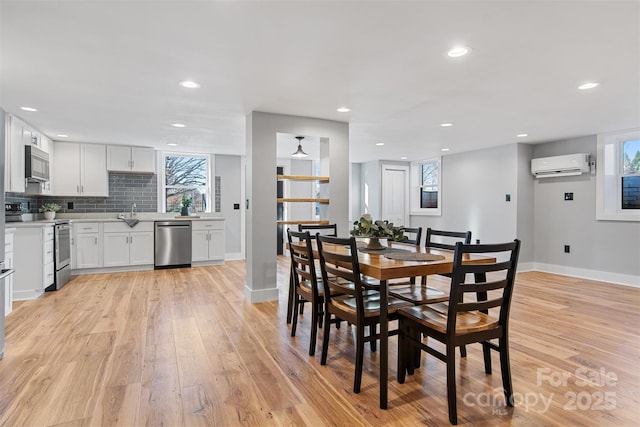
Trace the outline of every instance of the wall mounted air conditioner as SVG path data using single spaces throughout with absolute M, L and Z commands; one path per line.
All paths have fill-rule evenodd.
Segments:
M 589 158 L 590 154 L 581 153 L 575 154 L 541 158 L 531 159 L 531 173 L 537 178 L 556 177 L 577 175 L 590 172 Z

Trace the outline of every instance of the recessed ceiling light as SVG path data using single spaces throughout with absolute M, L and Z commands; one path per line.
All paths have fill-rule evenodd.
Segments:
M 441 151 L 443 152 L 447 152 L 451 150 L 448 148 L 442 148 Z
M 374 145 L 378 146 L 382 146 L 386 145 L 382 142 L 379 142 Z
M 523 133 L 515 135 L 519 138 L 527 137 L 529 135 L 526 133 Z
M 20 107 L 20 109 L 28 112 L 34 112 L 39 111 L 36 108 L 24 106 L 25 107 Z
M 407 160 L 407 156 L 403 156 L 399 158 L 402 160 Z
M 451 49 L 446 54 L 450 57 L 460 57 L 465 55 L 469 52 L 470 48 L 463 46 L 458 46 Z
M 586 90 L 595 88 L 595 87 L 599 86 L 599 83 L 597 82 L 586 82 L 578 87 L 578 89 L 582 90 Z
M 172 125 L 172 126 L 178 128 L 183 128 L 187 126 L 181 123 L 175 123 L 173 124 Z
M 440 126 L 443 127 L 449 127 L 453 126 L 453 123 L 441 123 Z
M 57 137 L 63 138 L 67 138 L 70 137 L 66 134 L 57 134 Z
M 342 113 L 346 113 L 351 111 L 351 109 L 346 107 L 341 107 L 337 109 L 337 111 Z
M 179 144 L 175 143 L 167 143 L 168 146 L 176 146 Z
M 186 80 L 182 81 L 180 81 L 179 84 L 180 86 L 191 89 L 198 88 L 200 87 L 200 84 L 194 81 Z

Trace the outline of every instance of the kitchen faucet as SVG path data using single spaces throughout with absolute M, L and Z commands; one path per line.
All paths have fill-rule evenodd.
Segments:
M 133 202 L 131 206 L 131 218 L 134 218 L 135 214 L 134 212 L 134 208 L 138 207 L 137 206 L 135 202 Z

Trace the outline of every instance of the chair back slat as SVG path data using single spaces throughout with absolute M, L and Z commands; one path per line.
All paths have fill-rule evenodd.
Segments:
M 318 234 L 330 236 L 337 237 L 337 224 L 299 224 L 298 227 L 299 232 L 309 231 L 312 239 L 315 239 L 316 234 Z
M 489 309 L 499 307 L 500 311 L 496 327 L 502 327 L 507 328 L 508 319 L 520 246 L 520 241 L 516 239 L 512 242 L 503 244 L 468 245 L 460 242 L 456 243 L 455 247 L 447 322 L 447 335 L 455 336 L 457 315 L 461 313 L 478 310 L 487 314 Z M 463 264 L 469 253 L 490 255 L 497 258 L 504 253 L 508 260 L 474 265 Z M 494 275 L 502 275 L 501 279 L 475 284 L 464 283 L 469 271 L 479 275 L 490 273 Z M 464 302 L 463 294 L 475 292 L 477 297 L 477 301 Z
M 464 284 L 460 288 L 461 292 L 465 293 L 469 293 L 486 292 L 503 288 L 506 286 L 505 280 L 500 280 L 496 281 Z
M 462 272 L 474 274 L 479 273 L 488 273 L 496 271 L 503 271 L 509 269 L 509 260 L 504 262 L 493 263 L 486 265 L 482 264 L 470 265 L 463 265 L 460 267 Z
M 337 290 L 341 293 L 351 293 L 356 299 L 356 308 L 358 315 L 364 317 L 364 305 L 363 296 L 364 288 L 362 284 L 355 237 L 345 238 L 339 238 L 317 234 L 316 237 L 325 297 L 325 304 L 329 304 L 331 298 L 335 295 Z M 336 279 L 340 278 L 353 285 L 351 289 L 344 287 L 345 283 L 341 283 Z
M 459 303 L 457 309 L 457 313 L 459 314 L 463 312 L 476 311 L 486 311 L 492 308 L 499 307 L 504 301 L 502 297 L 491 299 L 486 301 L 474 302 L 463 303 Z
M 456 242 L 461 241 L 467 245 L 471 243 L 471 231 L 462 232 L 439 230 L 435 230 L 431 228 L 427 228 L 425 242 L 425 247 L 429 247 L 450 250 L 454 250 Z M 444 241 L 433 241 L 432 239 L 435 236 L 448 238 Z

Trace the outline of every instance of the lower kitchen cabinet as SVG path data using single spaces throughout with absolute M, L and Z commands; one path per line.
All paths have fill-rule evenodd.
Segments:
M 136 265 L 146 265 L 154 263 L 154 241 L 153 222 L 141 222 L 132 229 L 124 223 L 105 223 L 103 236 L 104 246 L 103 245 L 104 254 L 103 267 L 116 267 Z
M 192 262 L 224 261 L 225 239 L 224 221 L 215 221 L 199 220 L 192 223 Z
M 79 269 L 94 268 L 98 268 L 102 267 L 102 242 L 101 223 L 95 222 L 81 222 L 73 224 L 72 255 L 71 266 L 72 270 Z
M 25 300 L 37 298 L 44 293 L 44 289 L 54 283 L 54 256 L 53 239 L 54 229 L 53 225 L 35 225 L 17 226 L 14 235 L 14 264 L 15 272 L 13 278 L 13 300 Z

